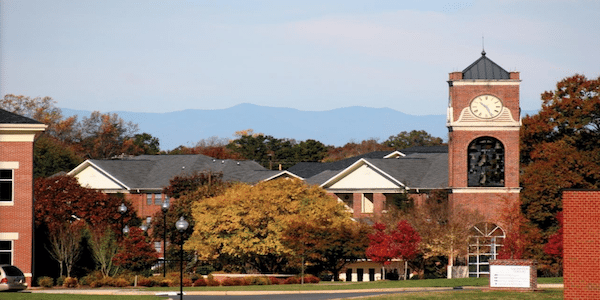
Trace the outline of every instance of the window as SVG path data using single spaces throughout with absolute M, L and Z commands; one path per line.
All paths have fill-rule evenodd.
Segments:
M 7 264 L 11 265 L 12 263 L 12 241 L 0 241 L 0 264 Z
M 0 170 L 0 201 L 13 201 L 13 170 L 7 170 L 3 169 L 5 170 Z
M 491 223 L 479 223 L 472 228 L 470 233 L 468 255 L 469 273 L 469 277 L 489 277 L 489 261 L 496 259 L 498 252 L 503 245 L 505 234 L 503 230 L 495 224 Z
M 480 137 L 471 142 L 468 148 L 468 187 L 504 187 L 504 145 L 498 140 L 491 137 Z
M 170 197 L 167 197 L 169 196 L 165 194 L 164 197 L 164 201 L 166 204 L 170 204 Z
M 153 201 L 152 200 L 152 194 L 146 194 L 146 197 L 147 205 L 152 205 Z
M 362 213 L 373 213 L 374 209 L 373 202 L 373 194 L 371 193 L 367 193 L 369 194 L 363 194 L 362 201 Z
M 157 205 L 162 205 L 162 194 L 154 194 L 154 204 Z

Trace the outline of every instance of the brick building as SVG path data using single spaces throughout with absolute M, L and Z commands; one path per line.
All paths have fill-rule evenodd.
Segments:
M 33 212 L 33 146 L 35 135 L 45 130 L 46 125 L 31 119 L 8 112 L 0 108 L 0 264 L 11 264 L 17 266 L 25 273 L 29 285 L 31 285 L 32 271 L 33 227 L 34 225 Z

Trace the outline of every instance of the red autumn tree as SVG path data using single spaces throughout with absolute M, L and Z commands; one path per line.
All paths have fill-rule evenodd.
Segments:
M 557 213 L 562 210 L 561 190 L 567 188 L 595 189 L 600 188 L 600 78 L 588 79 L 582 75 L 575 75 L 557 82 L 555 90 L 544 92 L 541 96 L 542 103 L 540 112 L 535 115 L 524 117 L 522 121 L 521 140 L 521 184 L 524 188 L 521 194 L 525 216 L 540 228 L 546 237 L 558 229 Z
M 135 211 L 128 202 L 113 196 L 108 195 L 95 190 L 83 187 L 78 183 L 77 179 L 71 176 L 62 175 L 46 178 L 39 178 L 35 180 L 34 192 L 35 202 L 35 218 L 36 226 L 44 225 L 51 230 L 58 226 L 62 226 L 64 222 L 72 221 L 78 219 L 85 221 L 90 227 L 100 230 L 104 230 L 107 226 L 111 226 L 115 231 L 120 232 L 120 222 L 122 215 L 118 212 L 118 208 L 123 202 L 129 208 L 123 217 L 123 222 L 127 223 L 137 217 Z
M 513 203 L 506 203 L 502 212 L 502 218 L 506 232 L 506 236 L 503 242 L 503 247 L 500 248 L 498 255 L 498 259 L 520 259 L 532 256 L 534 251 L 534 245 L 539 244 L 541 237 L 538 228 L 533 225 L 522 213 L 520 203 L 515 202 Z
M 419 251 L 419 244 L 421 240 L 420 236 L 408 222 L 404 220 L 397 222 L 396 228 L 387 233 L 385 224 L 381 223 L 375 223 L 374 228 L 375 232 L 369 235 L 370 243 L 366 251 L 366 256 L 370 259 L 374 261 L 386 264 L 389 264 L 391 259 L 400 259 L 409 260 L 415 258 Z
M 115 264 L 133 272 L 138 273 L 150 270 L 151 267 L 157 263 L 159 255 L 154 248 L 148 238 L 140 228 L 136 226 L 130 228 L 128 235 L 127 233 L 121 241 L 121 246 L 120 250 L 116 255 L 113 260 Z
M 558 230 L 555 234 L 551 235 L 547 243 L 544 247 L 544 252 L 549 255 L 554 256 L 562 260 L 563 254 L 563 225 L 564 227 L 563 218 L 563 213 L 559 212 L 556 217 L 559 222 L 560 226 Z

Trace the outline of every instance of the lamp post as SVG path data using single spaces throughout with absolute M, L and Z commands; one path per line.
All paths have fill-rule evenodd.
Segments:
M 162 205 L 161 209 L 163 213 L 163 277 L 166 277 L 166 234 L 167 230 L 166 225 L 166 215 L 168 211 L 169 207 L 169 203 L 165 201 Z
M 184 243 L 183 238 L 183 234 L 187 229 L 189 225 L 189 223 L 185 220 L 183 216 L 181 216 L 179 220 L 175 223 L 177 229 L 180 233 L 181 240 L 180 243 L 180 300 L 184 299 L 183 298 L 183 245 Z
M 126 205 L 123 203 L 119 206 L 118 210 L 121 215 L 121 223 L 122 233 L 125 234 L 125 227 L 123 225 L 124 220 L 124 216 L 127 211 L 128 210 Z M 128 232 L 128 227 L 127 230 Z

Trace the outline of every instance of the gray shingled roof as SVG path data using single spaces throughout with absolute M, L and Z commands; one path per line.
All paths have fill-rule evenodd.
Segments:
M 303 178 L 308 178 L 316 175 L 322 172 L 329 170 L 342 170 L 348 167 L 353 164 L 357 161 L 362 158 L 382 158 L 394 151 L 375 151 L 333 162 L 324 163 L 314 162 L 301 162 L 289 168 L 288 171 L 297 175 Z
M 22 116 L 2 109 L 0 109 L 0 124 L 42 124 L 42 123 L 33 119 Z
M 505 79 L 510 79 L 510 73 L 505 70 L 487 57 L 484 50 L 481 57 L 469 66 L 463 71 L 463 79 L 486 79 L 490 80 Z
M 96 165 L 127 186 L 132 189 L 161 189 L 169 185 L 169 180 L 177 175 L 190 174 L 194 172 L 204 172 L 208 171 L 217 172 L 222 172 L 224 181 L 230 181 L 254 183 L 273 176 L 281 172 L 279 171 L 270 171 L 253 161 L 217 160 L 207 156 L 201 155 L 143 155 L 139 156 L 115 160 L 88 160 L 92 163 Z
M 398 181 L 401 182 L 411 189 L 431 189 L 446 188 L 448 185 L 448 151 L 447 146 L 434 146 L 432 147 L 412 147 L 399 151 L 407 155 L 405 157 L 384 159 L 382 157 L 392 152 L 387 152 L 383 155 L 376 154 L 377 158 L 363 158 L 369 163 L 386 173 Z M 318 173 L 306 178 L 306 182 L 310 184 L 322 185 L 329 180 L 354 163 L 361 159 L 361 157 L 355 157 L 347 160 L 353 162 L 340 169 L 337 168 L 343 165 L 334 165 L 333 163 L 325 164 L 321 164 L 320 168 L 323 169 Z M 311 167 L 313 171 L 319 169 L 314 163 L 309 164 L 304 164 L 305 167 Z M 325 169 L 327 166 L 336 168 Z M 292 167 L 288 171 L 292 172 Z
M 289 168 L 288 171 L 295 174 L 300 177 L 305 178 L 310 178 L 325 171 L 337 170 L 340 171 L 345 169 L 353 164 L 361 158 L 368 158 L 381 159 L 395 151 L 375 151 L 372 152 L 329 163 L 309 162 L 301 162 Z M 447 153 L 448 149 L 447 146 L 416 146 L 397 151 L 405 154 L 418 153 Z

